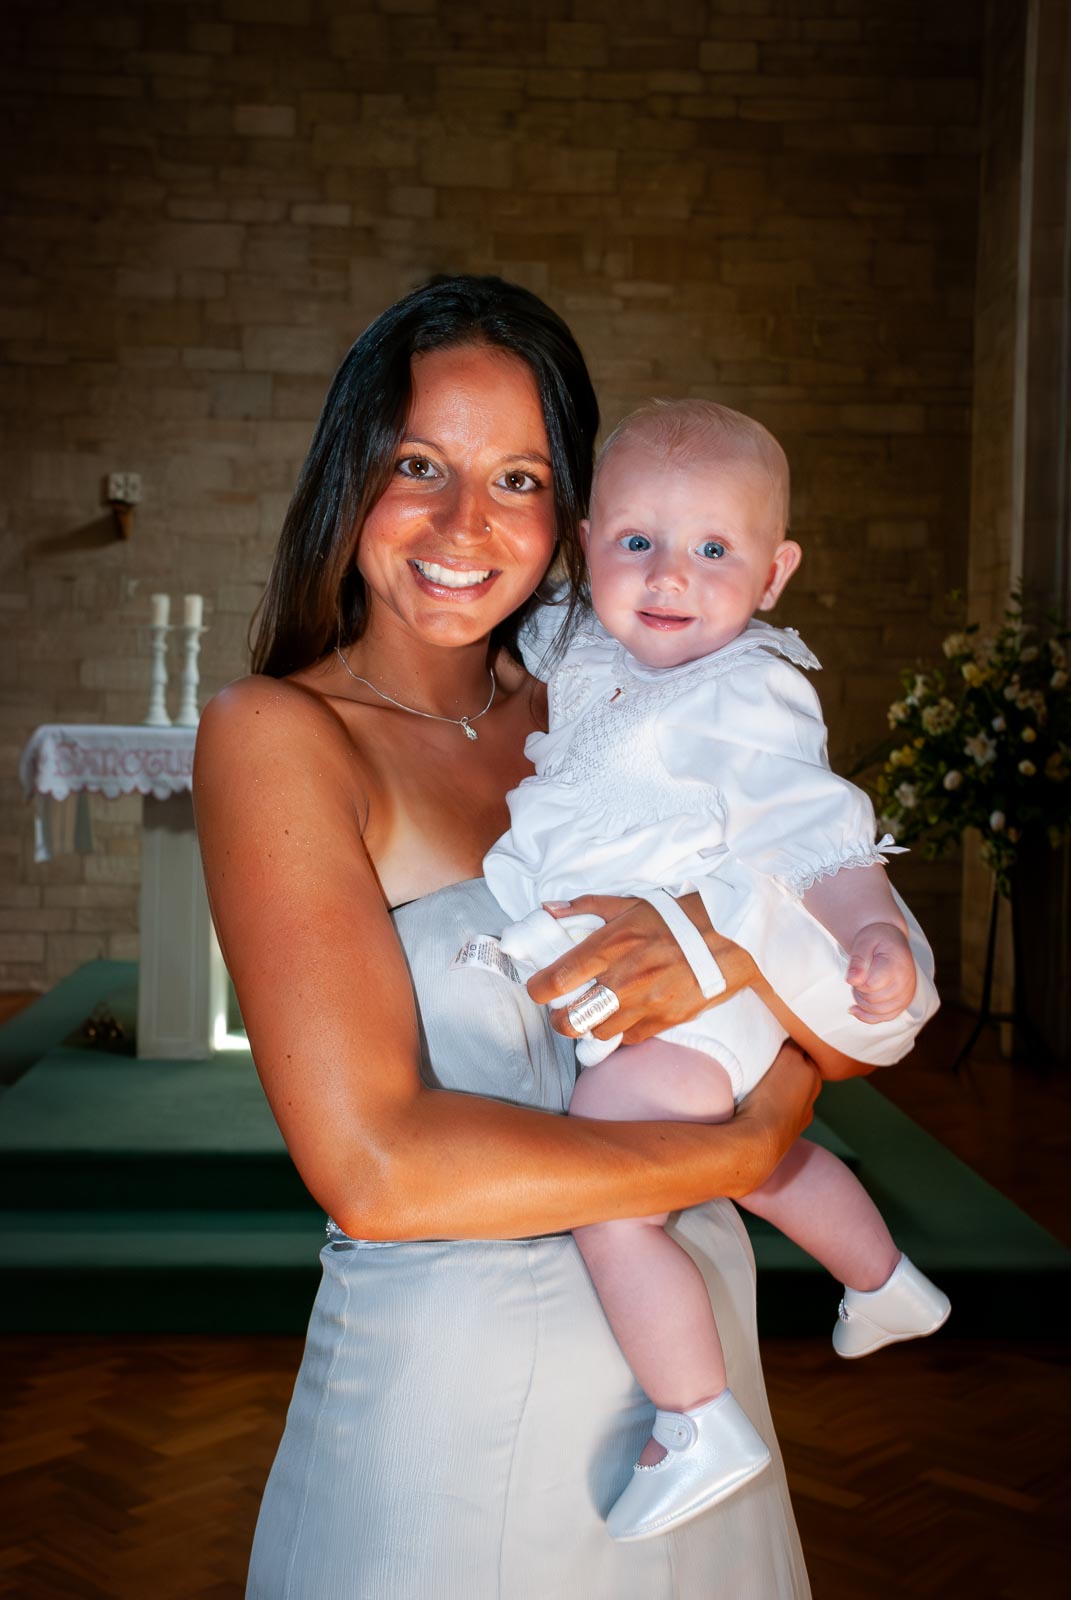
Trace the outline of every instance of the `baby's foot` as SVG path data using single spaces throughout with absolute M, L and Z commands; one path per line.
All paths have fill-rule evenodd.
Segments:
M 847 1360 L 862 1357 L 890 1343 L 928 1336 L 943 1326 L 951 1310 L 949 1298 L 906 1258 L 902 1257 L 884 1285 L 872 1291 L 864 1292 L 846 1288 L 833 1334 L 835 1352 Z
M 656 1536 L 682 1524 L 735 1493 L 770 1464 L 770 1451 L 727 1388 L 715 1399 L 688 1412 L 657 1411 L 651 1442 L 662 1448 L 662 1459 L 652 1462 L 638 1461 L 630 1482 L 609 1513 L 606 1529 L 616 1541 L 635 1541 Z
M 636 1463 L 636 1467 L 645 1467 L 654 1466 L 664 1459 L 667 1453 L 666 1449 L 652 1436 L 645 1444 Z

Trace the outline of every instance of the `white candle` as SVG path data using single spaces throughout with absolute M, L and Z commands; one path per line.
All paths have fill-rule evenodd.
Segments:
M 184 598 L 184 626 L 189 627 L 199 628 L 203 625 L 204 597 L 198 594 L 186 594 Z
M 152 612 L 152 627 L 163 627 L 168 625 L 170 610 L 170 595 L 157 593 L 151 596 Z

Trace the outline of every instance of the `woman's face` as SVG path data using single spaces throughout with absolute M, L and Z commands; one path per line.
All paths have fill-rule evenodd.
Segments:
M 549 449 L 536 379 L 527 365 L 512 354 L 483 345 L 455 347 L 413 357 L 411 409 L 390 483 L 362 525 L 355 560 L 367 587 L 371 630 L 393 619 L 429 643 L 452 647 L 477 641 L 528 599 L 551 561 L 555 540 L 554 501 Z

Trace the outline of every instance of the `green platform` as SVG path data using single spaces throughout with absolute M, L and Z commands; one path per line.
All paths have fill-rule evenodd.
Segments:
M 92 962 L 0 1030 L 0 1080 L 11 1084 L 0 1100 L 0 1331 L 301 1332 L 318 1279 L 324 1220 L 290 1162 L 245 1051 L 195 1063 L 141 1061 L 72 1044 L 78 1025 L 102 1000 L 120 1014 L 136 994 L 136 968 L 129 963 Z M 955 1303 L 957 1332 L 1024 1337 L 1042 1331 L 1045 1306 L 1071 1268 L 1071 1253 L 940 1146 L 865 1082 L 828 1087 L 813 1134 L 857 1168 L 906 1251 L 947 1288 Z M 765 1333 L 811 1333 L 829 1330 L 837 1291 L 821 1269 L 771 1229 L 748 1220 L 760 1269 L 760 1319 Z

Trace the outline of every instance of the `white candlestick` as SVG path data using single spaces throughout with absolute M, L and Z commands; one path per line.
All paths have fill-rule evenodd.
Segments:
M 196 726 L 199 719 L 197 696 L 199 681 L 198 658 L 201 634 L 206 630 L 199 626 L 187 626 L 184 630 L 184 660 L 181 704 L 176 720 L 178 726 Z M 186 596 L 187 609 L 191 598 L 203 604 L 201 596 Z
M 151 596 L 152 611 L 151 624 L 154 628 L 167 626 L 169 622 L 170 606 L 170 595 L 157 593 Z
M 204 597 L 198 594 L 186 594 L 184 598 L 184 626 L 188 628 L 201 628 L 203 624 Z
M 152 649 L 151 683 L 149 707 L 143 724 L 151 726 L 170 726 L 171 721 L 166 708 L 165 694 L 168 676 L 166 660 L 167 636 L 170 630 L 166 624 L 158 625 L 154 623 L 150 629 Z M 154 596 L 154 616 L 156 612 L 155 601 L 162 600 L 167 604 L 168 596 Z

